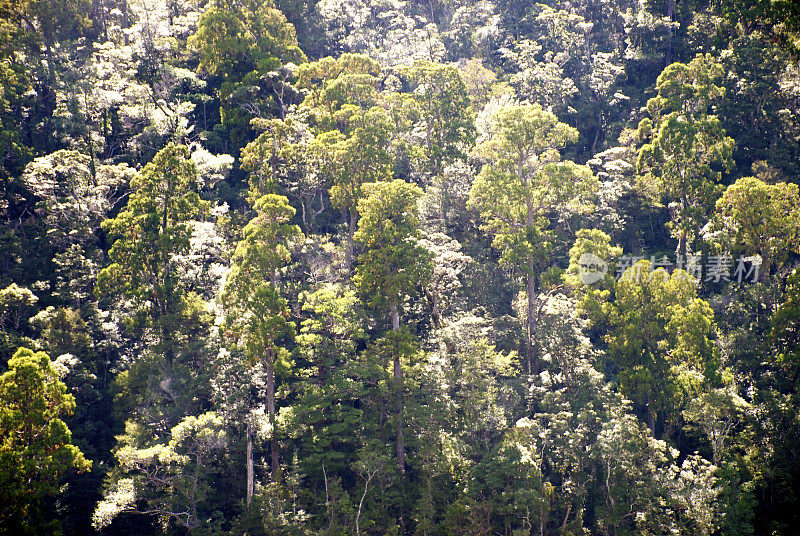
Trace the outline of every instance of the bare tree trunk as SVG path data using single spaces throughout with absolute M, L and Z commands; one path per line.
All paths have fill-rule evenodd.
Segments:
M 268 418 L 271 428 L 270 448 L 271 462 L 271 477 L 273 482 L 277 482 L 279 457 L 275 413 L 275 385 L 274 362 L 274 352 L 270 349 L 268 353 L 268 358 L 266 363 L 267 381 L 267 404 Z
M 328 482 L 327 474 L 324 461 L 323 459 L 322 466 L 322 470 L 324 479 L 325 493 L 325 501 L 326 513 L 328 517 L 328 529 L 330 530 L 333 524 L 333 520 L 332 513 L 330 509 L 330 498 Z
M 254 475 L 253 454 L 252 431 L 252 424 L 248 421 L 246 430 L 247 450 L 246 456 L 247 460 L 247 471 L 246 496 L 247 504 L 250 505 L 254 491 Z
M 673 29 L 671 25 L 673 19 L 675 4 L 675 0 L 668 0 L 667 8 L 667 12 L 666 16 L 670 26 L 668 30 L 668 37 L 666 50 L 665 55 L 665 60 L 666 65 L 670 65 L 672 62 L 673 40 Z
M 354 234 L 356 230 L 357 222 L 357 213 L 352 209 L 350 210 L 347 241 L 345 253 L 345 264 L 348 272 L 352 270 L 354 255 L 354 251 L 355 247 L 354 242 Z
M 528 362 L 528 372 L 532 375 L 536 370 L 535 362 L 536 358 L 534 345 L 535 329 L 535 325 L 536 321 L 535 312 L 537 308 L 537 301 L 535 287 L 535 277 L 532 273 L 527 276 L 527 289 L 526 287 L 528 305 L 527 324 L 527 330 L 526 351 Z M 529 266 L 530 270 L 533 268 Z
M 403 385 L 403 375 L 399 351 L 395 351 L 394 356 L 393 369 L 393 373 L 395 384 L 395 399 L 397 411 L 396 426 L 397 458 L 398 467 L 402 476 L 405 472 L 404 422 Z M 400 329 L 399 320 L 399 314 L 396 303 L 392 303 L 390 306 L 392 326 L 392 331 L 396 332 Z
M 572 504 L 570 503 L 567 507 L 566 514 L 563 521 L 561 528 L 561 534 L 563 534 L 566 532 L 566 528 L 569 517 L 571 512 L 571 508 Z
M 373 472 L 367 476 L 365 483 L 364 491 L 360 500 L 355 521 L 356 529 L 356 536 L 360 536 L 360 518 L 364 501 L 367 494 L 369 484 L 375 473 Z

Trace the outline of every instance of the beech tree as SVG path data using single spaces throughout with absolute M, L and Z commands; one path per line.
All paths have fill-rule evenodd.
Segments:
M 58 494 L 62 476 L 68 471 L 88 471 L 91 467 L 91 461 L 87 460 L 79 448 L 72 444 L 72 434 L 62 418 L 71 415 L 75 408 L 75 400 L 59 377 L 48 355 L 43 352 L 35 352 L 27 348 L 20 348 L 8 362 L 8 370 L 0 376 L 0 495 L 3 505 L 0 509 L 0 530 L 7 533 L 26 534 L 56 531 L 59 523 L 51 519 L 43 519 L 39 510 L 41 499 Z
M 492 119 L 490 135 L 476 149 L 476 154 L 485 162 L 471 189 L 469 205 L 479 210 L 486 227 L 494 236 L 493 246 L 502 252 L 502 264 L 519 272 L 524 279 L 527 296 L 527 319 L 526 350 L 529 372 L 535 369 L 534 331 L 537 305 L 538 279 L 550 250 L 549 237 L 550 216 L 568 218 L 570 214 L 590 210 L 597 187 L 597 180 L 588 168 L 569 161 L 561 161 L 559 151 L 566 143 L 577 140 L 577 130 L 559 121 L 555 115 L 535 105 L 510 105 L 497 111 Z
M 399 179 L 388 182 L 377 182 L 364 185 L 365 197 L 358 202 L 358 209 L 361 216 L 355 238 L 365 249 L 359 257 L 354 282 L 358 290 L 374 309 L 388 312 L 390 318 L 392 335 L 398 348 L 394 353 L 393 371 L 397 408 L 396 434 L 397 438 L 397 462 L 400 473 L 405 473 L 405 455 L 402 393 L 403 389 L 403 374 L 400 347 L 403 347 L 400 320 L 402 306 L 407 296 L 414 296 L 430 274 L 431 254 L 416 241 L 420 236 L 417 203 L 423 194 L 421 188 Z
M 261 363 L 266 372 L 266 400 L 269 423 L 271 427 L 270 446 L 270 470 L 273 481 L 277 480 L 279 473 L 279 449 L 277 435 L 275 388 L 276 382 L 276 371 L 288 368 L 288 353 L 281 345 L 282 341 L 294 335 L 294 324 L 290 322 L 287 301 L 280 295 L 279 282 L 280 272 L 290 259 L 289 242 L 302 234 L 298 227 L 289 223 L 295 212 L 284 196 L 265 194 L 254 205 L 257 214 L 244 228 L 243 237 L 237 246 L 232 261 L 232 268 L 226 280 L 222 298 L 225 307 L 226 319 L 224 330 L 225 337 L 235 346 L 240 348 L 249 361 Z M 247 500 L 251 500 L 253 493 L 253 457 L 251 439 L 251 425 L 247 424 L 248 457 Z
M 672 217 L 670 228 L 673 237 L 678 240 L 677 254 L 684 256 L 697 236 L 721 190 L 719 184 L 723 170 L 729 171 L 733 166 L 732 155 L 735 144 L 733 139 L 727 136 L 718 118 L 713 112 L 713 102 L 724 95 L 724 88 L 716 84 L 723 75 L 722 66 L 714 61 L 710 55 L 698 55 L 688 64 L 674 63 L 666 68 L 658 78 L 656 86 L 659 95 L 648 100 L 647 109 L 652 118 L 644 118 L 639 125 L 638 136 L 645 142 L 640 149 L 637 164 L 641 182 L 656 199 L 667 198 Z
M 188 42 L 199 54 L 199 72 L 211 77 L 219 92 L 221 103 L 220 124 L 229 130 L 230 138 L 238 148 L 249 142 L 250 118 L 276 116 L 283 119 L 291 100 L 289 93 L 293 93 L 288 83 L 291 76 L 291 67 L 287 72 L 284 66 L 289 64 L 296 65 L 306 61 L 306 56 L 298 46 L 294 26 L 288 23 L 283 13 L 270 2 L 216 2 L 201 15 L 195 35 Z
M 106 528 L 120 513 L 127 512 L 158 516 L 165 527 L 173 523 L 191 532 L 203 526 L 209 520 L 204 503 L 213 490 L 213 459 L 228 445 L 223 420 L 212 411 L 196 417 L 188 416 L 170 430 L 169 441 L 152 445 L 138 441 L 146 434 L 132 423 L 128 423 L 125 438 L 115 454 L 123 475 L 107 489 L 103 499 L 98 504 L 93 515 L 93 524 L 96 529 Z

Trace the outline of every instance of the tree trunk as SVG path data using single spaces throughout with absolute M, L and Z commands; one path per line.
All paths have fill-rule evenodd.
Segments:
M 325 503 L 326 513 L 328 517 L 328 530 L 330 531 L 333 525 L 333 518 L 332 513 L 330 507 L 330 498 L 328 482 L 327 474 L 324 461 L 323 459 L 322 466 L 322 470 L 324 479 L 325 495 Z
M 367 475 L 365 482 L 364 490 L 361 498 L 359 502 L 355 523 L 356 532 L 356 536 L 360 536 L 360 518 L 364 501 L 367 495 L 369 483 L 374 475 L 373 473 Z
M 254 475 L 253 454 L 252 431 L 252 425 L 248 421 L 246 430 L 247 450 L 246 456 L 247 470 L 246 495 L 247 504 L 250 505 L 254 492 Z
M 685 264 L 688 251 L 687 242 L 688 238 L 687 237 L 687 233 L 684 231 L 682 231 L 679 239 L 677 251 L 679 262 L 683 261 Z
M 274 362 L 274 352 L 271 348 L 268 352 L 268 358 L 266 363 L 267 381 L 267 404 L 268 418 L 271 428 L 270 448 L 271 464 L 271 477 L 273 482 L 277 482 L 279 457 L 276 426 L 275 419 L 275 385 Z
M 679 257 L 679 261 L 682 259 L 685 263 L 688 252 L 688 233 L 686 229 L 688 218 L 687 214 L 689 210 L 689 201 L 685 190 L 681 193 L 680 206 L 677 213 L 677 219 L 680 223 L 680 233 L 677 253 Z M 697 231 L 695 228 L 695 236 L 697 236 Z
M 656 437 L 655 430 L 655 417 L 656 419 L 655 411 L 651 407 L 651 402 L 648 402 L 646 406 L 647 416 L 647 425 L 650 431 L 652 437 Z
M 527 294 L 528 309 L 527 320 L 527 338 L 526 351 L 528 362 L 528 372 L 531 374 L 537 372 L 535 363 L 536 359 L 534 343 L 535 331 L 535 312 L 537 308 L 537 300 L 535 288 L 535 276 L 531 272 L 527 278 L 527 286 L 526 290 Z M 529 269 L 533 270 L 532 261 L 529 261 Z
M 665 53 L 665 63 L 667 66 L 671 64 L 672 60 L 673 38 L 673 29 L 671 25 L 673 19 L 675 3 L 675 0 L 668 0 L 667 7 L 667 12 L 666 16 L 668 21 L 670 24 L 668 31 L 667 45 Z
M 357 213 L 352 209 L 350 210 L 347 241 L 345 253 L 345 264 L 348 272 L 352 271 L 354 256 L 354 251 L 355 247 L 354 242 L 354 234 L 356 230 L 357 222 Z
M 536 293 L 535 266 L 533 257 L 529 255 L 527 259 L 527 267 L 528 271 L 526 285 L 527 300 L 528 304 L 527 325 L 526 355 L 528 362 L 528 372 L 532 375 L 535 371 L 535 350 L 534 346 L 535 326 L 535 314 L 537 302 Z M 529 229 L 533 227 L 535 222 L 535 216 L 531 198 L 528 196 L 526 200 L 526 223 Z
M 403 385 L 403 375 L 400 357 L 400 352 L 394 351 L 393 373 L 395 384 L 395 400 L 397 412 L 396 421 L 397 464 L 402 476 L 405 471 L 404 423 Z M 400 329 L 399 320 L 399 314 L 396 303 L 392 303 L 390 306 L 392 326 L 392 331 L 396 332 Z

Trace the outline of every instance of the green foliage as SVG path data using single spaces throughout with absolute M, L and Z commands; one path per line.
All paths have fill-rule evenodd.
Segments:
M 722 176 L 721 168 L 728 171 L 733 167 L 732 155 L 735 144 L 731 138 L 727 137 L 719 119 L 711 112 L 712 102 L 724 96 L 724 89 L 716 84 L 723 74 L 722 67 L 709 55 L 699 55 L 688 64 L 675 63 L 667 67 L 659 76 L 656 88 L 659 94 L 648 101 L 647 109 L 652 118 L 640 121 L 638 135 L 644 143 L 639 152 L 637 166 L 642 182 L 657 198 L 664 197 L 670 200 L 672 216 L 671 232 L 679 241 L 680 254 L 686 255 L 687 249 L 698 236 L 699 231 L 719 193 L 719 183 Z
M 798 326 L 800 307 L 800 273 L 796 269 L 787 279 L 787 285 L 784 299 L 775 311 L 772 317 L 772 330 L 771 335 L 778 353 L 778 360 L 785 366 L 795 370 L 800 363 L 800 339 L 798 335 Z
M 243 231 L 243 238 L 237 246 L 233 259 L 233 267 L 226 280 L 223 300 L 226 304 L 228 325 L 225 329 L 235 344 L 242 347 L 250 359 L 257 361 L 266 358 L 277 350 L 277 342 L 283 337 L 293 334 L 293 326 L 288 320 L 287 302 L 280 294 L 274 283 L 290 257 L 288 241 L 301 234 L 299 227 L 288 224 L 295 212 L 285 197 L 267 193 L 254 204 L 257 216 L 250 221 Z
M 759 275 L 762 280 L 769 276 L 773 264 L 779 266 L 790 253 L 800 253 L 800 198 L 797 185 L 784 183 L 770 184 L 753 177 L 746 177 L 738 180 L 726 189 L 722 197 L 717 201 L 715 214 L 711 224 L 715 239 L 731 251 L 748 256 L 759 254 L 762 259 Z
M 712 387 L 719 379 L 719 356 L 711 338 L 713 334 L 713 312 L 707 302 L 697 297 L 695 281 L 682 270 L 676 270 L 670 275 L 662 267 L 652 271 L 650 261 L 642 260 L 626 270 L 615 286 L 614 299 L 604 310 L 610 325 L 607 336 L 609 364 L 620 384 L 622 392 L 633 401 L 637 409 L 645 416 L 652 433 L 656 434 L 657 417 L 666 427 L 682 403 L 682 389 L 692 389 L 692 382 L 680 379 L 695 374 Z
M 142 441 L 146 435 L 143 430 L 132 423 L 126 423 L 126 434 L 120 438 L 120 445 L 115 454 L 122 475 L 106 492 L 103 500 L 98 504 L 93 516 L 93 524 L 96 529 L 102 529 L 109 525 L 116 516 L 125 511 L 137 511 L 144 502 L 147 513 L 158 515 L 163 526 L 168 527 L 173 523 L 191 531 L 207 523 L 208 512 L 203 509 L 203 504 L 213 489 L 211 480 L 213 473 L 209 468 L 218 452 L 228 446 L 222 418 L 210 411 L 197 417 L 189 416 L 171 429 L 168 442 L 145 447 Z
M 356 286 L 372 307 L 391 310 L 394 314 L 406 296 L 412 296 L 430 273 L 430 254 L 416 241 L 419 237 L 419 221 L 417 213 L 417 203 L 422 194 L 422 189 L 399 179 L 388 182 L 375 182 L 364 185 L 366 195 L 358 202 L 358 211 L 361 216 L 355 238 L 365 250 L 359 257 L 354 280 Z
M 794 536 L 800 523 L 798 306 L 800 105 L 797 2 L 756 0 L 657 0 L 422 2 L 355 0 L 0 0 L 0 433 L 0 534 L 142 534 L 356 536 L 662 534 Z M 681 270 L 656 270 L 640 261 L 615 282 L 627 257 L 658 258 L 670 247 L 670 231 L 681 253 L 728 254 L 761 262 L 761 281 L 698 283 Z M 88 455 L 102 471 L 71 473 L 88 468 Z M 42 433 L 19 432 L 36 424 Z
M 283 13 L 271 2 L 244 2 L 216 3 L 203 13 L 198 23 L 197 31 L 189 40 L 189 45 L 197 51 L 199 56 L 199 71 L 211 77 L 218 88 L 221 101 L 220 117 L 222 126 L 227 130 L 236 147 L 242 147 L 249 141 L 250 133 L 249 121 L 253 117 L 263 117 L 268 114 L 283 117 L 293 97 L 289 82 L 293 67 L 306 61 L 306 56 L 297 45 L 294 26 L 288 23 Z
M 596 187 L 596 180 L 589 169 L 569 161 L 561 162 L 558 150 L 568 142 L 577 140 L 577 131 L 558 120 L 555 115 L 542 109 L 540 105 L 510 105 L 498 111 L 493 118 L 491 138 L 478 145 L 476 154 L 487 162 L 473 184 L 469 204 L 481 211 L 487 229 L 495 234 L 494 245 L 503 252 L 503 259 L 507 266 L 530 276 L 535 274 L 535 267 L 546 259 L 549 252 L 545 229 L 549 226 L 546 217 L 554 213 L 565 216 L 588 210 Z
M 132 190 L 126 208 L 114 218 L 103 222 L 103 228 L 114 241 L 109 253 L 112 263 L 98 273 L 98 294 L 108 296 L 123 296 L 133 300 L 135 308 L 153 318 L 169 321 L 169 316 L 176 313 L 184 289 L 175 268 L 175 257 L 188 252 L 191 232 L 188 222 L 207 210 L 208 204 L 200 199 L 196 192 L 197 170 L 185 146 L 169 144 L 130 182 Z
M 62 475 L 71 470 L 88 471 L 92 464 L 72 442 L 72 435 L 62 418 L 71 415 L 75 408 L 75 400 L 59 377 L 49 357 L 44 353 L 21 347 L 8 362 L 9 370 L 0 376 L 0 494 L 3 505 L 0 511 L 0 532 L 11 534 L 57 533 L 58 523 L 42 518 L 39 510 L 41 499 L 58 494 Z
M 401 72 L 411 85 L 414 98 L 420 110 L 422 126 L 425 130 L 425 156 L 428 161 L 427 172 L 433 175 L 441 173 L 446 165 L 456 159 L 464 159 L 469 148 L 475 141 L 475 129 L 470 107 L 470 101 L 465 84 L 456 68 L 426 61 L 418 61 L 411 67 Z
M 28 289 L 13 283 L 0 292 L 0 323 L 3 327 L 18 330 L 23 326 L 23 322 L 29 318 L 38 299 L 34 293 Z

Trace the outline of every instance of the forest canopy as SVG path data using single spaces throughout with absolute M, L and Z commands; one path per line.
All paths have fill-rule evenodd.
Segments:
M 211 536 L 657 536 L 796 536 L 800 525 L 800 3 L 790 0 L 0 0 L 0 535 Z

